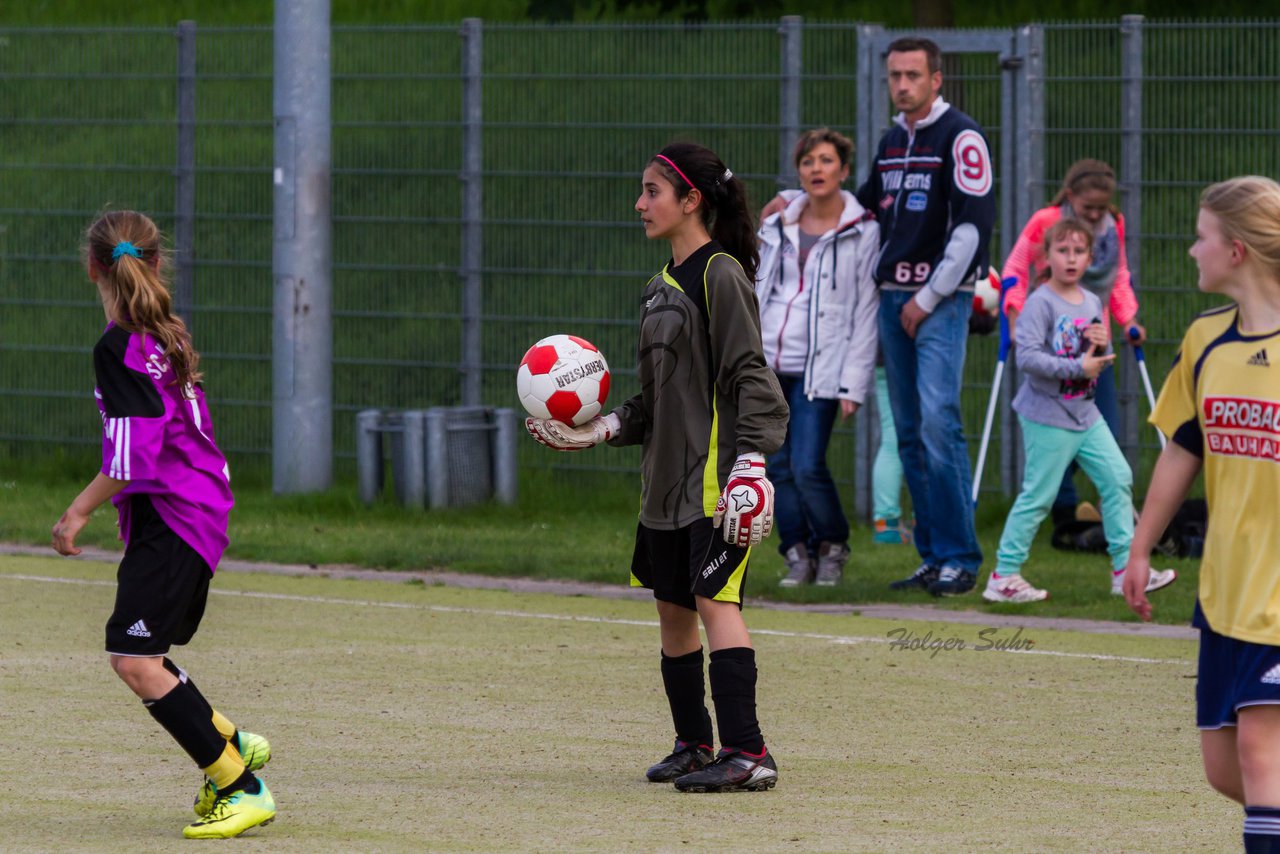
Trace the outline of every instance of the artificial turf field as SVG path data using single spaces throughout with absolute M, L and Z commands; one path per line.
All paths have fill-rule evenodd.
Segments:
M 1223 851 L 1239 847 L 1241 812 L 1203 783 L 1193 720 L 1194 644 L 1188 640 L 887 620 L 747 608 L 760 663 L 759 708 L 763 730 L 781 768 L 778 788 L 766 793 L 686 795 L 643 781 L 643 769 L 668 751 L 672 735 L 659 675 L 656 618 L 650 603 L 373 581 L 223 572 L 215 579 L 204 621 L 191 646 L 173 654 L 217 708 L 245 729 L 270 738 L 274 757 L 262 773 L 280 806 L 277 821 L 227 845 L 261 852 L 578 851 Z M 200 773 L 108 669 L 101 632 L 114 598 L 114 563 L 0 555 L 0 716 L 10 748 L 0 753 L 0 851 L 167 851 L 212 844 L 182 840 Z M 953 649 L 905 649 L 889 643 L 929 634 Z M 976 647 L 1023 646 L 1018 652 Z

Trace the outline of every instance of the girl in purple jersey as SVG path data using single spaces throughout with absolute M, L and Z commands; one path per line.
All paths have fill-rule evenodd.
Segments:
M 260 736 L 242 732 L 210 705 L 185 672 L 166 656 L 171 646 L 188 643 L 203 616 L 210 580 L 227 542 L 227 519 L 233 503 L 226 461 L 214 442 L 212 425 L 199 382 L 198 357 L 183 321 L 172 313 L 171 300 L 162 271 L 161 234 L 150 218 L 130 210 L 105 213 L 87 231 L 84 250 L 88 275 L 99 291 L 108 324 L 94 349 L 95 393 L 103 424 L 102 463 L 99 473 L 69 506 L 52 530 L 54 549 L 67 556 L 81 553 L 74 540 L 96 509 L 110 499 L 116 507 L 125 553 L 119 568 L 115 608 L 106 626 L 106 645 L 112 668 L 204 772 L 205 780 L 193 806 L 200 819 L 183 830 L 187 838 L 230 837 L 274 819 L 276 809 L 268 787 L 252 774 L 270 758 L 269 744 Z

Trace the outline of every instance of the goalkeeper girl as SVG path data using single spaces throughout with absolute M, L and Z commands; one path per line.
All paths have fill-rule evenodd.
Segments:
M 1124 581 L 1124 595 L 1130 607 L 1146 621 L 1153 612 L 1145 594 L 1150 552 L 1202 470 L 1208 507 L 1208 526 L 1193 623 L 1201 632 L 1195 709 L 1205 772 L 1212 787 L 1244 806 L 1244 851 L 1280 851 L 1280 526 L 1274 524 L 1280 484 L 1280 364 L 1269 361 L 1280 354 L 1280 186 L 1268 177 L 1247 176 L 1212 185 L 1202 193 L 1191 254 L 1199 270 L 1198 289 L 1231 301 L 1201 314 L 1188 328 L 1150 420 L 1170 441 L 1158 459 L 1135 535 Z
M 270 758 L 266 739 L 238 730 L 207 701 L 185 672 L 167 656 L 171 646 L 189 642 L 205 610 L 210 579 L 226 546 L 228 515 L 233 503 L 226 462 L 216 443 L 200 380 L 199 359 L 183 321 L 172 313 L 159 230 L 147 216 L 127 210 L 103 214 L 87 231 L 84 249 L 88 278 L 96 285 L 108 323 L 94 349 L 95 395 L 103 426 L 101 469 L 52 527 L 53 547 L 64 556 L 80 553 L 74 541 L 94 510 L 109 500 L 116 506 L 125 553 L 119 567 L 115 605 L 106 627 L 106 647 L 113 670 L 204 772 L 205 780 L 193 808 L 200 819 L 183 830 L 187 838 L 230 837 L 274 819 L 276 809 L 268 787 L 252 773 Z
M 777 379 L 764 360 L 754 279 L 758 262 L 757 243 L 743 185 L 712 151 L 693 143 L 669 144 L 646 165 L 636 209 L 649 239 L 669 242 L 672 257 L 646 285 L 641 301 L 638 375 L 641 392 L 609 413 L 577 428 L 554 421 L 526 420 L 527 429 L 538 441 L 561 451 L 579 450 L 604 442 L 617 446 L 642 444 L 642 501 L 631 571 L 633 585 L 653 589 L 660 621 L 661 671 L 676 732 L 674 751 L 647 771 L 650 782 L 672 781 L 679 791 L 768 790 L 777 782 L 777 767 L 763 739 L 756 715 L 757 662 L 741 612 L 750 549 L 772 529 L 773 490 L 765 474 L 765 455 L 778 450 L 787 431 L 788 409 Z M 705 628 L 710 649 L 709 678 L 722 750 L 712 759 L 712 726 L 706 707 L 699 618 Z

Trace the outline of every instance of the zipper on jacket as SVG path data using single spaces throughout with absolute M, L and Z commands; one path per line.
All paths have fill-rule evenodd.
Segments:
M 914 126 L 909 132 L 906 150 L 904 154 L 902 170 L 902 183 L 895 197 L 894 206 L 894 224 L 896 229 L 898 222 L 898 214 L 902 196 L 906 186 L 906 180 L 907 172 L 914 143 L 914 138 L 916 132 Z
M 804 292 L 805 283 L 803 266 L 799 264 L 799 255 L 797 246 L 797 265 L 799 281 L 798 291 L 788 302 L 784 314 L 784 318 L 778 334 L 776 362 L 774 369 L 776 373 L 780 371 L 784 337 L 792 305 Z

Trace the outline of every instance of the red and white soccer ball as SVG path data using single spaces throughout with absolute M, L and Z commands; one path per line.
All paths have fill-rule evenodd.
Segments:
M 1001 288 L 1001 279 L 994 268 L 989 268 L 988 276 L 978 278 L 975 284 L 974 301 L 974 310 L 982 310 L 993 316 L 998 316 L 1000 308 Z
M 539 340 L 525 353 L 517 372 L 517 390 L 519 398 L 526 411 L 535 418 L 556 420 L 575 426 L 580 426 L 600 414 L 608 396 L 610 381 L 609 369 L 604 357 L 594 345 L 579 337 L 566 334 L 555 334 Z

